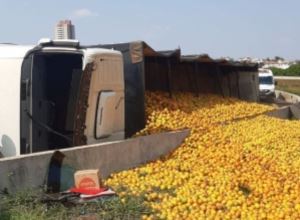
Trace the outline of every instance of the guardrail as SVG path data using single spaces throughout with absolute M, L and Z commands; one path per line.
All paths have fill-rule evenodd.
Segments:
M 295 94 L 279 90 L 275 90 L 275 92 L 276 98 L 280 100 L 280 99 L 290 103 L 299 103 L 300 101 L 300 96 L 299 96 Z
M 300 77 L 294 76 L 274 76 L 275 81 L 276 79 L 279 80 L 300 80 Z
M 300 119 L 300 103 L 296 103 L 291 105 L 282 107 L 266 113 L 265 114 L 271 117 L 273 117 L 283 119 Z
M 48 186 L 49 180 L 58 182 L 65 186 L 65 188 L 59 187 L 61 191 L 66 190 L 66 186 L 71 187 L 74 180 L 72 175 L 76 170 L 87 169 L 99 169 L 102 178 L 108 177 L 111 173 L 133 168 L 144 163 L 155 160 L 169 153 L 178 147 L 189 133 L 188 129 L 179 131 L 167 132 L 118 141 L 93 145 L 89 145 L 64 149 L 57 151 L 49 151 L 24 155 L 16 157 L 0 159 L 0 190 L 6 190 L 12 193 L 22 189 L 43 187 Z

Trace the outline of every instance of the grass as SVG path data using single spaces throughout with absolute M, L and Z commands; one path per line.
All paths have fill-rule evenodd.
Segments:
M 102 219 L 140 219 L 143 214 L 150 214 L 150 209 L 143 204 L 144 199 L 140 197 L 136 197 L 128 196 L 121 199 L 117 196 L 99 200 L 99 201 L 76 204 L 57 202 L 43 202 L 42 198 L 44 194 L 40 191 L 25 190 L 14 195 L 4 194 L 0 194 L 0 219 L 3 220 L 56 220 L 75 219 L 91 219 L 95 220 Z M 84 218 L 88 216 L 91 218 Z
M 300 95 L 300 80 L 280 80 L 276 79 L 277 82 L 276 89 L 279 90 L 285 91 L 291 93 L 298 95 Z

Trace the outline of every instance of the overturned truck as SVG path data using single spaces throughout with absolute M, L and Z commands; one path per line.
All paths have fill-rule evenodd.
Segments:
M 232 62 L 224 60 L 214 60 L 205 55 L 182 56 L 179 49 L 171 51 L 156 51 L 144 42 L 140 41 L 119 44 L 80 46 L 78 41 L 61 41 L 41 40 L 37 46 L 0 45 L 0 67 L 3 80 L 0 81 L 0 154 L 5 157 L 14 156 L 41 151 L 124 139 L 130 137 L 145 126 L 145 91 L 164 91 L 170 93 L 170 97 L 174 91 L 188 91 L 196 94 L 211 93 L 238 98 L 251 101 L 258 101 L 258 80 L 257 65 Z

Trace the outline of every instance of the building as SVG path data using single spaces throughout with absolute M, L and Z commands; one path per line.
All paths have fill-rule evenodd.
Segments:
M 75 28 L 73 24 L 72 24 L 70 20 L 60 20 L 55 27 L 55 34 L 54 38 L 57 39 L 75 39 Z
M 291 62 L 283 59 L 284 58 L 276 58 L 276 57 L 273 59 L 268 58 L 264 59 L 255 58 L 249 57 L 244 57 L 239 59 L 240 62 L 249 63 L 255 63 L 259 64 L 260 67 L 268 69 L 273 67 L 281 69 L 286 69 L 290 67 L 291 65 L 295 64 L 295 62 Z
M 250 57 L 242 57 L 244 58 L 240 58 L 239 61 L 245 63 L 257 63 L 258 64 L 263 63 L 263 59 L 256 58 Z
M 271 68 L 273 67 L 281 69 L 288 69 L 290 66 L 291 65 L 290 62 L 283 60 L 266 60 L 265 59 L 263 68 Z

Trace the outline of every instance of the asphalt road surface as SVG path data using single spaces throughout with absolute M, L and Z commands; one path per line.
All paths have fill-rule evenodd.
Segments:
M 300 77 L 292 76 L 274 76 L 275 81 L 276 79 L 281 80 L 300 80 Z

